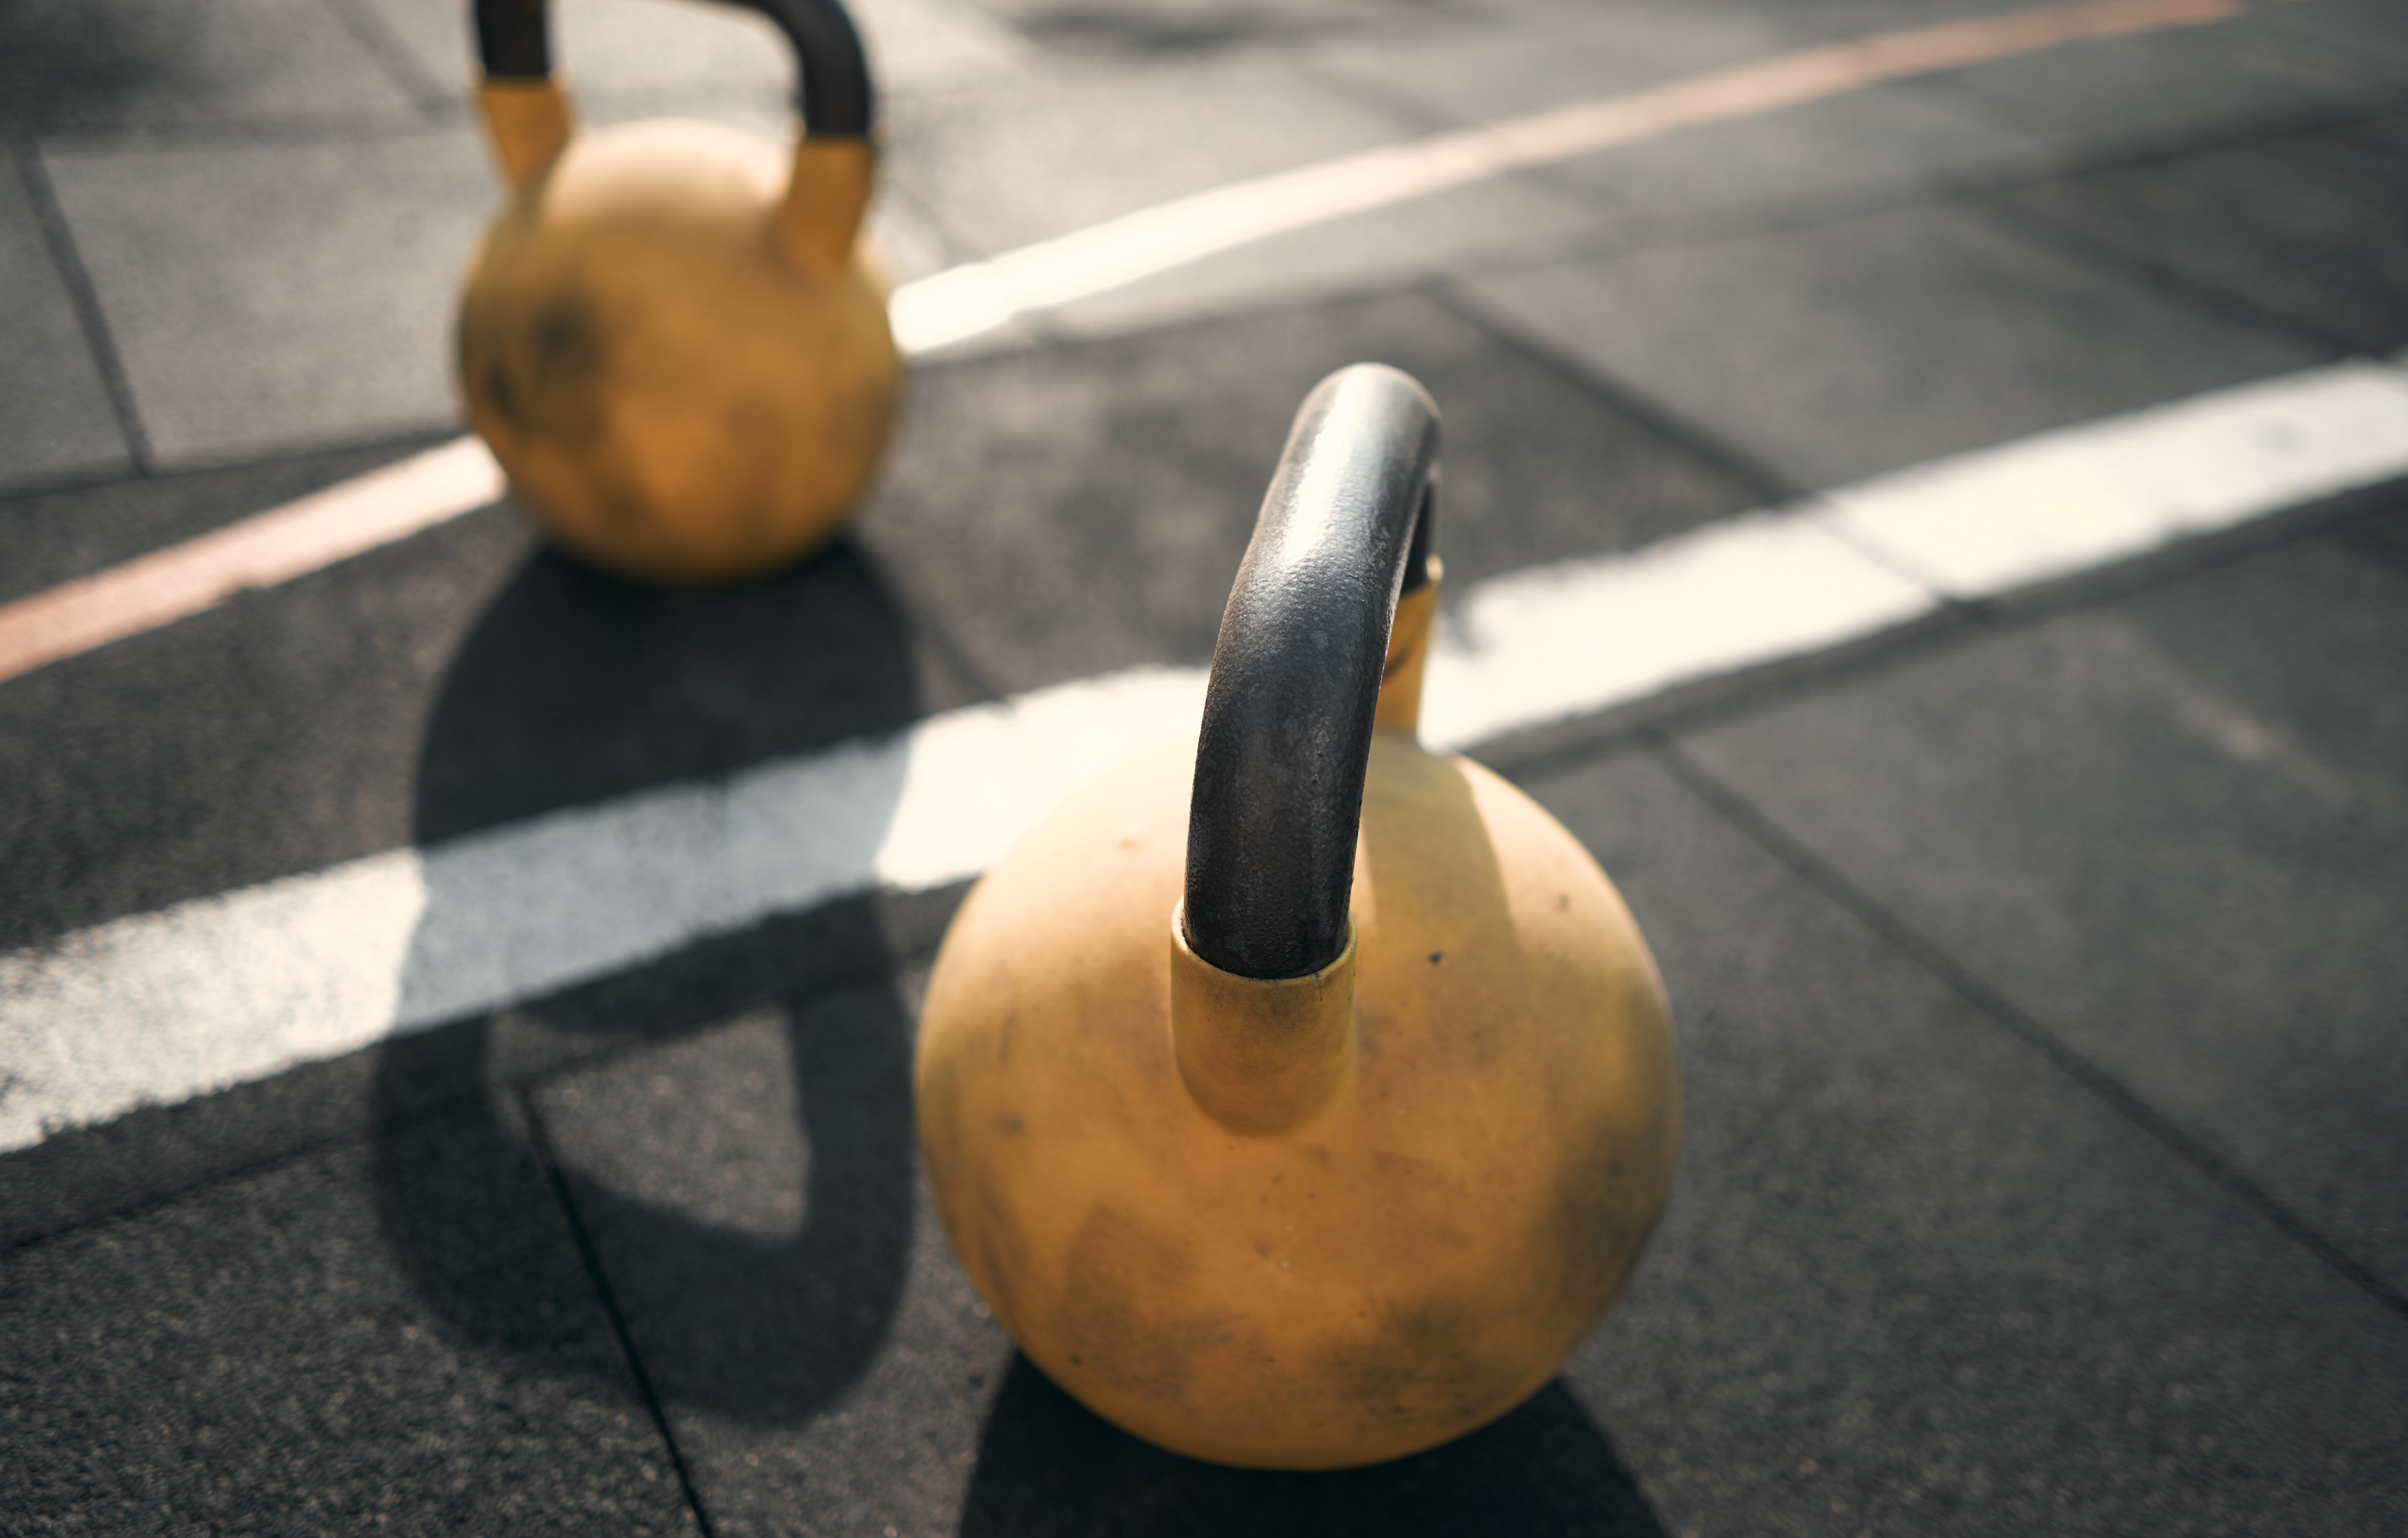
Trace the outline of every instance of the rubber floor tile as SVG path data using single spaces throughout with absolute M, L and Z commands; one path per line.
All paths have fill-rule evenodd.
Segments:
M 2086 252 L 2101 248 L 2140 273 L 2166 275 L 2206 290 L 2210 299 L 2294 323 L 2326 344 L 2384 353 L 2408 343 L 2408 156 L 2365 130 L 2335 129 L 2196 151 L 2037 184 L 2000 195 L 1992 206 L 2069 237 Z
M 667 1534 L 695 1532 L 672 1462 L 633 1383 L 606 1313 L 547 1184 L 498 1169 L 497 1143 L 439 1122 L 389 1130 L 372 1150 L 348 1146 L 222 1183 L 165 1205 L 12 1253 L 0 1267 L 0 1418 L 10 1455 L 0 1462 L 0 1507 L 12 1532 L 332 1531 Z M 385 1231 L 406 1211 L 413 1232 L 435 1236 L 444 1260 L 394 1253 Z M 531 1353 L 551 1365 L 539 1374 L 515 1365 Z M 437 1273 L 460 1293 L 430 1293 Z
M 893 729 L 969 697 L 899 605 L 892 578 L 850 539 L 778 576 L 724 590 L 660 590 L 600 575 L 542 547 L 509 508 L 497 507 L 336 568 L 12 681 L 0 700 L 0 857 L 23 876 L 0 894 L 0 946 L 29 944 L 102 920 L 507 822 Z
M 2251 36 L 2260 22 L 2247 12 L 2233 21 L 2100 39 L 1972 66 L 1936 79 L 1933 87 L 2069 156 L 2095 155 L 2159 142 L 2171 136 L 2232 130 L 2359 97 L 2368 88 L 2348 76 L 2264 46 Z
M 2300 367 L 2317 353 L 2229 325 L 1992 228 L 1966 211 L 1928 206 L 1814 225 L 1655 249 L 1474 281 L 1463 291 L 1483 309 L 1717 438 L 1801 488 L 1827 488 L 1917 463 Z
M 1620 884 L 1662 966 L 1679 1026 L 1684 1096 L 1682 1167 L 1669 1213 L 1623 1303 L 1565 1375 L 1669 1532 L 2376 1531 L 2408 1516 L 2408 1325 L 1902 953 L 1698 798 L 1657 760 L 1640 758 L 1551 773 L 1529 787 L 1593 848 Z M 1923 855 L 1970 885 L 1983 879 L 1963 854 L 1935 842 Z M 1828 775 L 1800 748 L 1785 763 L 1799 781 Z M 1835 712 L 1834 739 L 1859 724 Z
M 898 105 L 883 167 L 892 177 L 986 254 L 1042 239 L 1162 201 L 1399 138 L 1403 128 L 1393 116 L 1366 107 L 1278 57 L 1249 54 L 1178 64 L 1056 61 L 991 81 Z
M 374 47 L 345 25 L 339 7 L 318 0 L 14 0 L 0 15 L 0 123 L 30 133 L 103 134 L 128 130 L 230 125 L 334 128 L 408 125 L 418 116 L 408 81 L 392 71 Z
M 773 1003 L 701 1036 L 567 1076 L 537 1098 L 572 1192 L 718 1532 L 946 1531 L 960 1502 L 982 1412 L 1004 1374 L 1010 1348 L 947 1252 L 916 1170 L 910 1070 L 918 973 L 885 987 Z
M 59 270 L 20 170 L 13 165 L 0 180 L 0 301 L 10 317 L 10 353 L 0 372 L 0 487 L 123 469 L 130 457 L 97 363 L 91 352 L 64 275 Z
M 1985 122 L 1942 96 L 1910 86 L 1855 92 L 1826 101 L 1728 123 L 1699 127 L 1566 163 L 1564 175 L 1595 189 L 1629 218 L 1624 223 L 1636 237 L 1659 241 L 1685 229 L 1777 220 L 1799 211 L 1893 201 L 1956 183 L 2014 173 L 2038 165 L 2039 151 L 2026 137 Z
M 1235 570 L 1297 405 L 1325 374 L 1355 361 L 1384 361 L 1411 371 L 1431 391 L 1442 416 L 1444 475 L 1437 530 L 1451 589 L 1533 564 L 1644 544 L 1756 504 L 1757 490 L 1555 367 L 1426 299 L 1407 295 L 960 364 L 923 374 L 889 477 L 862 517 L 861 537 L 902 588 L 996 690 L 1016 690 L 1139 664 L 1208 661 Z
M 2327 1241 L 2401 1293 L 2408 1293 L 2408 1204 L 2393 1173 L 2408 1157 L 2408 1133 L 2396 1111 L 2408 1087 L 2408 1048 L 2396 1027 L 2408 960 L 2396 938 L 2408 919 L 2408 806 L 2398 767 L 2408 760 L 2408 619 L 2395 576 L 2334 546 L 2312 540 L 2116 605 L 2014 630 L 1836 692 L 1699 734 L 1698 760 L 1806 848 Z
M 432 445 L 425 440 L 408 438 L 399 443 L 311 453 L 238 467 L 149 476 L 126 473 L 86 484 L 19 493 L 7 498 L 6 516 L 0 518 L 0 603 L 21 598 L 194 538 L 381 467 Z
M 500 202 L 483 145 L 466 127 L 366 139 L 47 150 L 43 160 L 113 335 L 155 453 L 164 464 L 217 462 L 284 449 L 436 430 L 456 420 L 449 330 L 455 285 L 475 241 Z
M 1497 121 L 1572 102 L 1627 92 L 1782 52 L 1789 36 L 1772 7 L 1761 14 L 1728 6 L 1684 4 L 1673 0 L 1524 6 L 1436 17 L 1430 25 L 1334 37 L 1311 50 L 1312 66 L 1374 98 L 1409 104 L 1427 119 L 1463 123 Z

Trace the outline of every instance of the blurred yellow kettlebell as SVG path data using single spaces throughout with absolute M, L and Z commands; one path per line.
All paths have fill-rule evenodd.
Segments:
M 1067 803 L 1026 835 L 970 894 L 944 941 L 928 990 L 915 1072 L 920 1138 L 939 1212 L 958 1258 L 1017 1345 L 1065 1389 L 1125 1430 L 1184 1455 L 1247 1466 L 1319 1470 L 1389 1459 L 1471 1431 L 1542 1387 L 1624 1287 L 1668 1196 L 1677 1157 L 1680 1094 L 1671 1021 L 1653 958 L 1613 887 L 1582 845 L 1523 793 L 1472 762 L 1426 754 L 1413 735 L 1438 583 L 1428 547 L 1437 417 L 1421 387 L 1395 369 L 1361 365 L 1326 380 L 1303 405 L 1221 624 L 1199 739 L 1136 760 Z
M 746 135 L 707 123 L 661 121 L 577 135 L 564 91 L 552 74 L 544 0 L 474 0 L 484 122 L 515 193 L 475 259 L 459 305 L 456 364 L 471 418 L 530 513 L 565 546 L 601 566 L 652 581 L 719 581 L 768 571 L 811 550 L 838 527 L 879 461 L 898 399 L 901 367 L 887 322 L 883 283 L 856 239 L 873 183 L 872 93 L 861 42 L 838 0 L 747 0 L 781 26 L 798 54 L 805 122 L 790 157 Z

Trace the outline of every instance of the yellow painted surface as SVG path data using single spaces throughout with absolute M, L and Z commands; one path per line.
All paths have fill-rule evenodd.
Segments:
M 1380 727 L 1410 734 L 1416 732 L 1425 674 L 1442 578 L 1442 563 L 1436 556 L 1426 557 L 1427 580 L 1417 588 L 1399 595 L 1383 667 L 1383 685 L 1376 706 L 1375 723 Z
M 487 80 L 480 88 L 479 104 L 489 139 L 511 187 L 522 186 L 566 147 L 574 131 L 574 120 L 566 91 L 555 79 Z
M 1169 1005 L 1174 1058 L 1185 1087 L 1202 1110 L 1224 1125 L 1243 1132 L 1283 1132 L 1319 1115 L 1344 1087 L 1354 1067 L 1354 998 L 1356 948 L 1352 931 L 1340 956 L 1310 976 L 1263 982 L 1226 971 L 1197 955 L 1187 942 L 1182 915 L 1175 912 L 1170 926 Z
M 1670 1019 L 1654 963 L 1619 896 L 1578 841 L 1522 793 L 1469 760 L 1428 755 L 1403 731 L 1375 733 L 1353 895 L 1352 954 L 1316 978 L 1269 985 L 1211 972 L 1177 936 L 1194 743 L 1173 743 L 1084 790 L 1028 834 L 968 898 L 939 953 L 923 1021 L 916 1080 L 922 1145 L 942 1222 L 967 1271 L 1018 1344 L 1069 1393 L 1134 1433 L 1190 1456 L 1249 1466 L 1327 1469 L 1395 1458 L 1475 1430 L 1541 1387 L 1620 1293 L 1670 1191 L 1679 1136 L 1679 1085 Z M 1223 1110 L 1248 1081 L 1326 1080 L 1268 1117 L 1215 1115 L 1190 1087 L 1201 1058 Z M 1335 1050 L 1324 1026 L 1340 973 L 1352 973 Z M 1276 1021 L 1299 1021 L 1283 1056 Z
M 872 146 L 862 140 L 809 141 L 799 161 L 733 129 L 658 121 L 576 137 L 529 175 L 475 257 L 462 298 L 456 337 L 459 377 L 474 427 L 490 444 L 525 509 L 560 542 L 597 565 L 651 581 L 719 581 L 756 574 L 798 559 L 840 527 L 879 463 L 899 401 L 902 367 L 886 322 L 885 285 L 854 237 L 872 181 Z M 499 153 L 526 159 L 542 123 L 503 134 L 487 88 Z

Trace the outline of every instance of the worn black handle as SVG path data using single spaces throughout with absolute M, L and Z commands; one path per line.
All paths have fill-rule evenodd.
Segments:
M 1389 633 L 1400 590 L 1424 579 L 1438 463 L 1438 411 L 1412 378 L 1386 366 L 1356 365 L 1325 379 L 1304 401 L 1272 480 L 1221 624 L 1203 716 L 1191 806 L 1184 910 L 1187 942 L 1199 956 L 1224 970 L 1260 980 L 1310 975 L 1343 952 L 1362 796 Z
M 839 0 L 731 0 L 768 17 L 787 36 L 798 59 L 803 119 L 810 134 L 836 137 L 865 137 L 870 132 L 874 113 L 874 98 L 865 51 L 852 20 Z M 552 74 L 546 0 L 471 0 L 480 64 L 488 79 L 545 79 Z

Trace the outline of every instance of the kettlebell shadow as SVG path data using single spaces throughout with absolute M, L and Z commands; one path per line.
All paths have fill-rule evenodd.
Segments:
M 804 1416 L 859 1377 L 882 1339 L 900 1295 L 912 1208 L 909 1013 L 888 979 L 882 928 L 867 899 L 763 920 L 652 956 L 613 957 L 610 946 L 659 931 L 665 912 L 712 899 L 713 866 L 784 858 L 782 844 L 727 837 L 729 798 L 695 794 L 774 760 L 905 728 L 922 708 L 907 626 L 882 577 L 849 539 L 839 539 L 803 565 L 744 587 L 670 591 L 621 582 L 543 550 L 497 596 L 452 661 L 422 748 L 414 833 L 424 855 L 424 908 L 401 967 L 398 1036 L 378 1063 L 374 1179 L 386 1243 L 445 1326 L 527 1371 L 622 1384 L 625 1363 L 594 1349 L 574 1251 L 542 1213 L 566 1201 L 665 1399 L 745 1420 Z M 675 1198 L 587 1171 L 528 1086 L 546 1063 L 592 1058 L 597 1036 L 634 1044 L 686 1035 L 755 1011 L 781 1032 L 799 1126 L 768 1155 L 803 1163 L 777 1178 L 802 1190 L 800 1228 L 771 1233 L 714 1225 Z M 905 758 L 899 748 L 869 754 L 829 805 L 774 809 L 814 860 L 866 870 L 900 802 Z M 567 968 L 576 979 L 494 1014 L 512 981 Z M 676 1113 L 723 1131 L 708 1087 Z M 838 1007 L 824 998 L 833 978 L 855 980 Z M 632 1135 L 609 1125 L 578 1128 L 579 1139 Z
M 960 1538 L 1068 1538 L 1245 1533 L 1260 1538 L 1335 1538 L 1510 1531 L 1519 1538 L 1662 1538 L 1665 1529 L 1607 1437 L 1558 1377 L 1497 1422 L 1452 1443 L 1392 1462 L 1336 1473 L 1304 1473 L 1236 1469 L 1192 1460 L 1151 1445 L 1104 1422 L 1054 1385 L 1025 1358 L 1015 1355 L 988 1419 L 965 1504 Z

